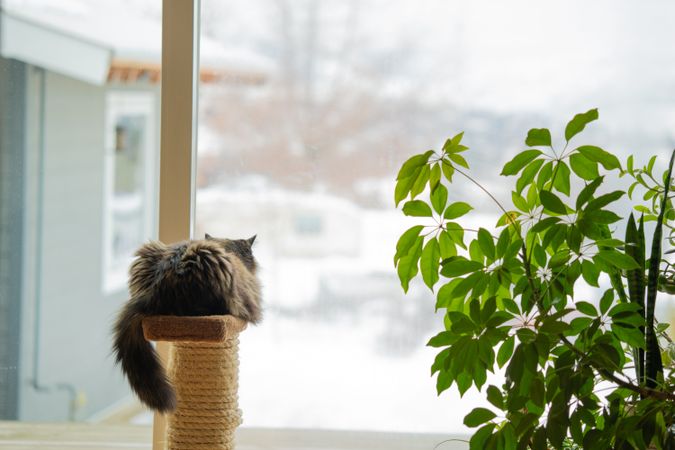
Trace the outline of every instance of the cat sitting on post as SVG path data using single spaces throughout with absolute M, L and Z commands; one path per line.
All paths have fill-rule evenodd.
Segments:
M 192 316 L 215 315 L 232 315 L 254 324 L 259 323 L 262 317 L 260 286 L 256 273 L 257 264 L 251 251 L 255 236 L 245 240 L 218 239 L 206 234 L 205 239 L 185 241 L 168 246 L 155 241 L 146 244 L 138 249 L 130 269 L 129 287 L 131 298 L 120 311 L 114 326 L 113 352 L 133 390 L 141 401 L 151 409 L 161 412 L 172 411 L 175 407 L 175 393 L 167 378 L 158 356 L 153 347 L 143 336 L 142 321 L 144 317 L 158 315 Z

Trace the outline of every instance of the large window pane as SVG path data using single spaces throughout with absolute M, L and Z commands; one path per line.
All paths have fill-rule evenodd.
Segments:
M 472 148 L 470 163 L 483 184 L 507 202 L 511 198 L 498 175 L 503 163 L 523 147 L 526 130 L 533 127 L 561 127 L 575 114 L 598 106 L 602 120 L 588 129 L 587 135 L 622 155 L 637 151 L 665 154 L 673 139 L 673 54 L 665 44 L 675 37 L 666 18 L 673 8 L 665 2 L 639 6 L 626 2 L 535 4 L 530 2 L 366 1 L 295 0 L 203 1 L 202 63 L 226 61 L 230 51 L 247 58 L 202 85 L 198 179 L 197 232 L 231 237 L 258 235 L 255 252 L 261 263 L 266 305 L 265 323 L 242 334 L 240 398 L 247 426 L 348 428 L 406 431 L 462 431 L 462 417 L 476 405 L 480 396 L 470 393 L 461 400 L 456 389 L 437 399 L 429 368 L 436 352 L 424 346 L 429 337 L 442 329 L 441 317 L 434 315 L 434 295 L 418 285 L 404 298 L 391 262 L 396 238 L 409 225 L 393 207 L 393 189 L 397 168 L 411 153 L 440 146 L 447 137 L 465 130 L 465 142 Z M 490 200 L 468 182 L 450 194 L 453 201 L 464 200 L 489 212 Z M 499 210 L 474 218 L 482 226 L 493 227 Z

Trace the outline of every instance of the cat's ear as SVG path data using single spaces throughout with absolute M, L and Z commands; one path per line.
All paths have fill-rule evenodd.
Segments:
M 205 234 L 205 239 L 210 240 L 214 238 L 210 235 L 211 234 L 206 233 Z
M 247 240 L 247 241 L 250 247 L 251 246 L 252 246 L 257 236 L 258 235 L 253 235 L 252 237 Z

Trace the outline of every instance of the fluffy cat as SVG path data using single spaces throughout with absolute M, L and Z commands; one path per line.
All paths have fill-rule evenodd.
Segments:
M 190 240 L 168 246 L 158 242 L 147 243 L 137 250 L 135 259 L 130 268 L 129 288 L 131 297 L 120 312 L 114 326 L 113 352 L 132 388 L 142 403 L 159 412 L 166 412 L 175 409 L 175 395 L 153 346 L 145 340 L 142 329 L 142 319 L 147 316 L 156 315 L 192 316 L 229 314 L 255 324 L 261 320 L 262 313 L 259 282 L 256 276 L 257 264 L 252 254 L 252 245 L 256 236 L 246 240 L 216 239 L 207 234 L 204 240 Z

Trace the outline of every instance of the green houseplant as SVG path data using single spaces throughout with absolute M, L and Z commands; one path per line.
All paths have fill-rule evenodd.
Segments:
M 462 395 L 472 386 L 484 392 L 490 408 L 476 408 L 463 419 L 465 424 L 476 429 L 470 440 L 470 449 L 583 448 L 591 449 L 674 448 L 675 382 L 664 325 L 654 319 L 658 292 L 673 292 L 675 270 L 667 259 L 673 240 L 672 172 L 674 153 L 662 176 L 654 174 L 655 156 L 642 168 L 635 167 L 632 155 L 623 167 L 616 156 L 594 145 L 576 145 L 579 133 L 599 116 L 596 109 L 577 115 L 565 126 L 563 148 L 556 150 L 549 129 L 530 129 L 525 140 L 527 147 L 504 166 L 500 175 L 515 178 L 511 205 L 502 204 L 470 175 L 461 133 L 446 141 L 442 149 L 412 156 L 399 168 L 394 199 L 406 216 L 419 217 L 423 223 L 406 230 L 397 242 L 394 260 L 403 289 L 418 275 L 437 296 L 436 309 L 444 311 L 444 327 L 427 345 L 441 349 L 431 367 L 439 394 L 454 384 Z M 452 185 L 462 178 L 490 197 L 501 216 L 493 230 L 466 226 L 457 221 L 473 208 L 466 202 L 452 200 Z M 623 219 L 612 210 L 619 198 L 642 196 L 634 207 L 642 216 Z M 607 178 L 627 178 L 627 191 L 607 191 Z M 487 385 L 487 372 L 493 372 L 502 368 L 506 380 L 502 386 Z M 578 294 L 580 282 L 597 289 L 596 301 Z M 654 229 L 650 241 L 645 238 L 645 228 Z

